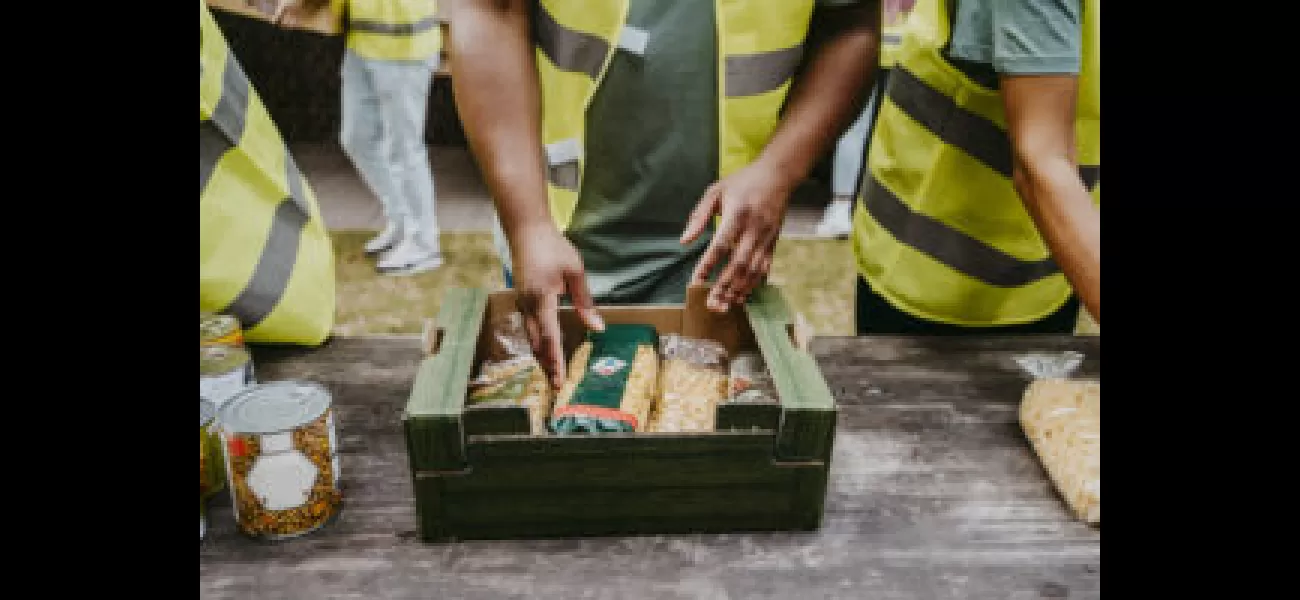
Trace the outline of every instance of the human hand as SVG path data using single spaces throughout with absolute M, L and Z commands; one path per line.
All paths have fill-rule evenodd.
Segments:
M 690 216 L 681 239 L 682 244 L 690 243 L 706 230 L 709 221 L 716 213 L 721 215 L 714 237 L 693 272 L 691 285 L 705 284 L 710 274 L 725 258 L 727 262 L 710 290 L 706 304 L 710 311 L 725 312 L 734 304 L 743 302 L 752 290 L 764 280 L 771 267 L 774 248 L 794 185 L 777 170 L 755 162 L 708 187 Z
M 560 296 L 567 294 L 583 322 L 589 329 L 600 331 L 604 329 L 603 321 L 595 307 L 586 283 L 585 269 L 579 254 L 569 241 L 548 221 L 515 233 L 511 240 L 512 269 L 517 301 L 534 354 L 546 373 L 553 388 L 558 389 L 563 385 L 566 369 L 558 312 Z

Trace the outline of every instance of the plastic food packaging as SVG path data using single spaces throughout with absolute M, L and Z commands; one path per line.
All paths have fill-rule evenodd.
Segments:
M 493 336 L 493 343 L 488 352 L 488 357 L 480 367 L 478 376 L 469 383 L 470 391 L 467 406 L 522 406 L 528 409 L 531 434 L 542 435 L 547 433 L 547 419 L 553 399 L 553 394 L 544 372 L 533 355 L 520 313 L 507 314 L 490 325 Z
M 1016 357 L 1016 361 L 1033 379 L 1023 395 L 1019 412 L 1020 424 L 1046 471 L 1074 515 L 1089 524 L 1100 524 L 1100 381 L 1070 377 L 1084 357 L 1076 351 L 1056 354 L 1033 354 Z
M 734 402 L 763 403 L 776 403 L 778 399 L 774 383 L 762 357 L 758 352 L 743 352 L 738 354 L 731 361 L 729 367 L 730 394 L 729 401 Z
M 555 409 L 550 421 L 551 430 L 558 434 L 645 431 L 652 403 L 657 394 L 658 378 L 658 334 L 653 326 L 634 324 L 610 324 L 602 332 L 589 332 L 586 340 L 575 352 L 569 363 L 568 376 L 557 397 Z
M 727 356 L 725 348 L 716 341 L 685 337 L 674 333 L 660 337 L 660 355 L 659 396 L 653 406 L 647 432 L 706 432 L 715 430 L 716 405 L 726 399 L 728 391 Z

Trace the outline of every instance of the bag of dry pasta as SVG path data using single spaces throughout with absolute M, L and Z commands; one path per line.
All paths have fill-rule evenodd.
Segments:
M 656 392 L 658 376 L 657 332 L 653 326 L 634 324 L 609 324 L 602 332 L 589 332 L 587 338 L 570 359 L 567 378 L 558 395 L 550 423 L 552 431 L 558 434 L 644 431 Z
M 711 340 L 685 337 L 677 334 L 670 334 L 660 337 L 660 358 L 659 395 L 653 407 L 648 432 L 706 432 L 715 430 L 716 405 L 727 398 L 727 353 L 722 344 Z
M 1071 376 L 1084 357 L 1075 351 L 1057 354 L 1034 354 L 1016 357 L 1016 361 L 1033 379 L 1023 395 L 1019 412 L 1020 424 L 1051 480 L 1077 518 L 1091 524 L 1100 524 L 1100 380 L 1075 378 Z
M 477 377 L 470 382 L 467 407 L 502 406 L 523 406 L 528 410 L 531 434 L 540 435 L 547 433 L 546 420 L 551 407 L 552 393 L 545 374 L 532 352 L 521 315 L 513 311 L 495 319 L 489 325 L 493 341 L 487 352 L 487 358 L 481 366 Z
M 761 355 L 757 352 L 739 352 L 729 364 L 729 400 L 733 402 L 760 403 L 777 403 L 777 396 L 774 382 Z

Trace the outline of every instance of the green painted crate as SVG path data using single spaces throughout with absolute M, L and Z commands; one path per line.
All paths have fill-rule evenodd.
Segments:
M 703 310 L 704 288 L 691 289 L 685 305 L 601 307 L 606 323 L 652 323 L 662 332 L 714 338 L 732 350 L 759 349 L 771 369 L 780 405 L 720 404 L 716 432 L 683 434 L 633 433 L 574 436 L 529 435 L 526 413 L 523 407 L 465 408 L 467 386 L 487 344 L 486 317 L 514 309 L 514 293 L 459 289 L 449 291 L 434 325 L 426 333 L 427 356 L 419 368 L 403 419 L 414 486 L 419 537 L 426 541 L 590 536 L 594 535 L 816 530 L 822 518 L 836 417 L 834 400 L 811 356 L 797 342 L 800 329 L 777 288 L 758 289 L 746 306 L 721 316 Z M 566 309 L 560 315 L 569 354 L 583 337 L 577 315 Z

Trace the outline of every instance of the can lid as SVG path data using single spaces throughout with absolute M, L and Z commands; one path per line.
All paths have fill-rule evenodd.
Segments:
M 219 314 L 201 314 L 200 321 L 200 339 L 222 336 L 238 328 L 240 324 L 237 318 L 231 315 Z
M 217 412 L 217 408 L 214 403 L 201 397 L 200 402 L 200 428 L 211 423 L 216 416 Z
M 230 432 L 258 434 L 283 432 L 305 424 L 317 418 L 328 409 L 332 401 L 330 393 L 321 385 L 313 382 L 296 380 L 285 380 L 252 385 L 237 393 L 223 404 L 219 411 L 223 428 Z
M 200 346 L 200 374 L 223 373 L 238 367 L 251 360 L 251 356 L 247 350 L 237 346 L 217 345 Z

